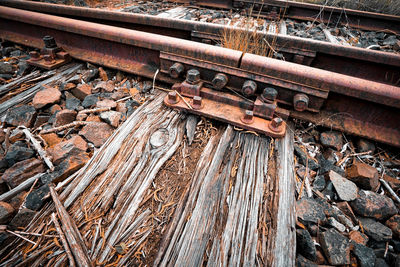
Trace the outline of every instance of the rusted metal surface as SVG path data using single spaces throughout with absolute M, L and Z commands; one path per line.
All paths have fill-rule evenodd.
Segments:
M 398 86 L 400 81 L 400 55 L 396 54 L 359 48 L 334 45 L 329 43 L 302 38 L 272 34 L 266 34 L 259 32 L 259 39 L 265 38 L 270 43 L 275 43 L 275 50 L 283 54 L 286 61 L 307 65 L 317 68 L 344 74 L 369 80 Z M 227 31 L 239 31 L 239 29 L 220 25 L 191 21 L 171 19 L 139 14 L 108 11 L 104 10 L 58 5 L 28 1 L 10 0 L 3 0 L 0 5 L 5 5 L 48 13 L 61 15 L 83 20 L 159 34 L 188 40 L 190 39 L 200 41 L 206 39 L 212 42 L 218 42 L 222 32 Z
M 232 114 L 230 123 L 238 125 L 251 121 L 250 115 L 265 122 L 256 128 L 249 123 L 246 128 L 266 133 L 267 129 L 261 130 L 266 124 L 270 132 L 279 127 L 281 121 L 272 119 L 268 124 L 264 118 L 270 118 L 273 107 L 265 105 L 257 110 L 255 106 L 262 105 L 262 94 L 267 101 L 274 95 L 265 88 L 274 88 L 277 92 L 276 99 L 268 104 L 284 106 L 276 107 L 275 114 L 285 119 L 291 110 L 294 117 L 305 117 L 312 121 L 320 114 L 349 113 L 350 118 L 334 125 L 344 131 L 366 136 L 385 143 L 399 145 L 398 127 L 399 129 L 398 111 L 400 107 L 400 92 L 399 87 L 382 83 L 373 82 L 306 66 L 239 52 L 232 50 L 154 34 L 60 17 L 4 7 L 0 7 L 0 37 L 22 44 L 39 48 L 43 46 L 42 36 L 50 35 L 54 37 L 58 45 L 75 58 L 148 77 L 153 78 L 157 70 L 161 71 L 156 78 L 171 84 L 182 81 L 187 70 L 195 69 L 201 74 L 194 73 L 190 75 L 189 84 L 196 85 L 203 83 L 198 91 L 192 90 L 193 112 L 197 114 L 213 114 L 213 117 L 227 122 Z M 225 87 L 213 89 L 213 81 L 217 75 L 226 75 L 227 81 Z M 249 100 L 242 97 L 243 84 L 256 83 L 256 89 L 250 93 Z M 224 103 L 224 108 L 205 112 L 202 106 L 211 101 L 208 106 Z M 171 75 L 170 68 L 178 63 L 183 66 L 178 75 Z M 394 118 L 398 120 L 387 120 L 391 124 L 382 123 L 382 118 Z M 293 111 L 295 104 L 299 110 L 306 109 L 304 112 Z M 179 102 L 178 108 L 183 108 L 184 103 Z M 298 94 L 304 94 L 308 100 L 303 96 L 299 97 Z M 367 113 L 370 106 L 372 113 Z M 367 129 L 373 129 L 370 134 Z M 226 110 L 223 115 L 221 110 Z

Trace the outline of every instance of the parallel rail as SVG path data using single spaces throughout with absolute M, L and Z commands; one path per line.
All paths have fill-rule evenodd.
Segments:
M 157 70 L 162 70 L 157 79 L 171 84 L 182 81 L 181 77 L 174 79 L 167 74 L 172 64 L 179 62 L 187 69 L 195 67 L 199 69 L 204 83 L 208 84 L 217 73 L 226 73 L 229 78 L 227 88 L 240 92 L 241 85 L 247 80 L 255 80 L 259 88 L 274 86 L 279 90 L 278 102 L 291 110 L 293 96 L 299 92 L 307 94 L 310 98 L 310 105 L 307 111 L 302 112 L 290 110 L 290 116 L 304 119 L 354 134 L 371 138 L 384 143 L 400 146 L 400 112 L 400 87 L 372 81 L 297 64 L 249 54 L 210 45 L 118 27 L 5 7 L 0 7 L 0 36 L 5 39 L 26 45 L 39 48 L 43 47 L 42 36 L 51 35 L 72 57 L 147 77 L 153 78 Z M 239 104 L 243 106 L 250 106 L 254 104 L 249 100 L 242 99 Z
M 396 34 L 400 34 L 400 16 L 383 14 L 335 7 L 290 1 L 278 0 L 190 0 L 173 0 L 176 2 L 208 7 L 228 9 L 237 8 L 245 8 L 252 9 L 254 15 L 258 15 L 260 9 L 263 16 L 269 18 L 276 18 L 276 17 L 307 21 L 318 21 L 326 24 L 341 25 L 347 25 L 350 27 L 364 30 L 389 32 Z
M 276 51 L 282 53 L 287 61 L 364 79 L 398 86 L 400 82 L 400 54 L 365 49 L 332 44 L 331 43 L 283 35 L 258 32 L 261 37 L 256 39 L 265 38 L 269 43 L 274 45 Z M 192 21 L 164 18 L 154 16 L 87 8 L 67 6 L 28 1 L 10 0 L 2 0 L 0 5 L 60 16 L 130 29 L 163 35 L 188 40 L 211 43 L 219 43 L 221 36 L 224 32 L 241 31 L 245 30 L 221 25 Z M 254 33 L 252 31 L 248 31 L 250 36 Z

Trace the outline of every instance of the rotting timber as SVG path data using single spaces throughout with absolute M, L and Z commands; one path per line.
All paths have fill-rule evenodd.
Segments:
M 0 7 L 1 25 L 1 38 L 39 48 L 43 47 L 42 38 L 47 35 L 53 36 L 59 46 L 63 48 L 71 57 L 95 63 L 151 78 L 160 70 L 156 77 L 160 81 L 178 84 L 177 91 L 181 90 L 183 85 L 184 97 L 189 97 L 191 101 L 195 101 L 194 96 L 213 100 L 219 103 L 218 99 L 222 98 L 224 105 L 228 103 L 241 112 L 240 118 L 229 118 L 228 122 L 241 120 L 243 126 L 251 125 L 251 118 L 255 115 L 264 119 L 269 128 L 267 132 L 259 129 L 251 129 L 269 134 L 276 123 L 272 118 L 276 115 L 284 118 L 290 116 L 311 121 L 347 132 L 371 138 L 381 142 L 399 146 L 400 91 L 398 86 L 371 81 L 302 65 L 249 54 L 204 44 L 138 31 L 21 10 L 5 7 Z M 257 104 L 261 105 L 261 112 L 266 112 L 262 105 L 270 103 L 258 99 L 264 94 L 264 89 L 272 87 L 278 94 L 271 104 L 279 104 L 280 107 L 269 109 L 267 114 L 257 114 Z M 196 74 L 196 86 L 192 87 L 185 85 L 189 78 L 182 82 L 183 72 L 194 68 L 199 71 L 199 80 Z M 224 92 L 218 93 L 212 82 L 218 74 L 222 74 L 228 77 Z M 177 76 L 171 73 L 171 67 L 178 63 L 182 65 L 184 71 L 180 71 Z M 247 116 L 248 121 L 244 123 L 242 118 Z M 210 117 L 205 107 L 203 111 Z M 226 93 L 233 91 L 237 94 Z

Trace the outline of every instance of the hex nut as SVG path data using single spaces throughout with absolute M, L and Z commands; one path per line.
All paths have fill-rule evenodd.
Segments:
M 200 72 L 198 70 L 194 69 L 189 69 L 191 70 L 188 70 L 186 78 L 186 81 L 191 84 L 196 84 L 200 82 Z
M 252 80 L 248 80 L 246 81 L 245 81 L 242 87 L 242 93 L 246 96 L 251 96 L 255 94 L 257 88 L 257 84 L 253 81 Z
M 271 121 L 271 126 L 274 128 L 278 128 L 283 124 L 283 120 L 281 118 L 277 117 L 275 119 L 274 117 Z
M 261 99 L 265 102 L 274 102 L 276 100 L 278 93 L 276 89 L 271 87 L 268 87 L 264 89 L 262 94 L 261 95 Z
M 298 111 L 303 111 L 307 109 L 308 108 L 309 100 L 308 96 L 304 94 L 296 94 L 293 99 L 293 101 L 294 109 Z
M 174 91 L 170 92 L 168 94 L 168 103 L 172 104 L 176 104 L 178 101 L 178 97 L 176 92 Z
M 182 74 L 184 71 L 184 66 L 180 63 L 174 63 L 169 69 L 169 73 L 170 77 L 175 78 L 175 79 L 182 75 Z
M 228 82 L 228 78 L 225 74 L 221 73 L 217 73 L 212 81 L 214 88 L 220 90 L 225 87 Z
M 193 103 L 193 108 L 196 109 L 201 109 L 202 107 L 202 97 L 198 96 L 194 96 L 193 98 L 192 105 Z
M 246 110 L 244 116 L 241 117 L 241 121 L 246 124 L 250 124 L 253 123 L 254 119 L 254 115 L 252 110 Z
M 43 37 L 43 41 L 44 43 L 46 48 L 56 48 L 57 46 L 57 45 L 54 38 L 51 36 L 45 36 Z

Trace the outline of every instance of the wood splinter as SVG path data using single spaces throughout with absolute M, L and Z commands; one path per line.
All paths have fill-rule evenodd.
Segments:
M 58 195 L 55 190 L 52 184 L 49 187 L 51 196 L 54 202 L 57 214 L 61 222 L 61 227 L 63 231 L 72 253 L 75 259 L 76 264 L 79 266 L 93 266 L 89 258 L 87 249 L 80 233 L 75 224 L 71 218 L 63 205 L 59 199 Z

